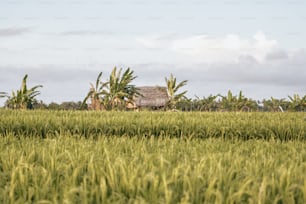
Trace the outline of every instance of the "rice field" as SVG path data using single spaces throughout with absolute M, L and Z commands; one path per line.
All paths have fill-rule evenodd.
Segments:
M 88 112 L 48 111 L 22 111 L 0 110 L 0 203 L 306 203 L 306 127 L 305 114 L 301 113 L 202 113 L 158 112 Z
M 306 141 L 306 113 L 266 113 L 220 112 L 216 113 L 198 112 L 120 112 L 113 111 L 105 112 L 83 111 L 28 111 L 0 110 L 0 135 L 12 134 L 17 137 L 22 136 L 34 136 L 43 138 L 52 136 L 69 135 L 89 137 L 96 138 L 102 136 L 120 136 L 141 137 L 145 136 L 187 138 L 198 138 L 205 139 L 209 138 L 240 139 L 245 140 L 254 139 L 290 141 L 293 140 Z

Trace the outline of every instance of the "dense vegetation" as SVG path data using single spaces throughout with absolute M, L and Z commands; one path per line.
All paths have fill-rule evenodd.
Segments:
M 21 137 L 17 138 L 12 135 L 0 138 L 0 203 L 306 203 L 306 144 L 302 142 L 291 142 L 283 143 L 276 141 L 251 140 L 247 141 L 235 140 L 212 139 L 202 140 L 198 139 L 184 140 L 178 138 L 134 137 L 99 137 L 99 139 L 88 139 L 66 135 L 51 139 L 41 139 L 37 137 Z
M 211 95 L 207 97 L 190 99 L 182 99 L 176 103 L 176 109 L 180 111 L 188 112 L 192 111 L 211 112 L 238 112 L 236 111 L 245 112 L 279 112 L 283 111 L 288 112 L 306 112 L 306 94 L 303 98 L 296 94 L 292 96 L 288 96 L 288 99 L 276 99 L 272 97 L 269 99 L 265 99 L 261 101 L 257 101 L 246 97 L 240 93 L 237 95 L 233 95 L 229 90 L 229 94 L 225 96 L 219 94 L 217 95 Z M 33 109 L 56 110 L 78 110 L 82 109 L 82 102 L 72 102 L 74 101 L 67 102 L 63 102 L 59 104 L 54 102 L 47 104 L 42 101 L 36 101 L 32 104 Z M 147 110 L 151 110 L 148 107 Z
M 83 111 L 0 110 L 0 203 L 306 203 L 306 113 L 257 113 L 227 112 L 223 113 L 191 112 L 139 112 L 109 111 L 105 112 Z
M 272 97 L 269 99 L 265 99 L 261 101 L 248 98 L 240 91 L 239 94 L 235 95 L 229 90 L 227 95 L 223 95 L 219 94 L 215 95 L 211 95 L 207 97 L 191 99 L 180 100 L 177 105 L 177 109 L 184 111 L 204 111 L 208 112 L 229 111 L 260 112 L 281 112 L 285 111 L 294 112 L 306 112 L 306 96 L 299 96 L 297 93 L 292 96 L 288 96 L 288 99 L 283 98 L 281 99 L 277 99 Z
M 0 92 L 0 98 L 7 98 L 5 105 L 6 108 L 17 109 L 37 109 L 60 110 L 79 110 L 83 109 L 98 110 L 126 110 L 138 108 L 135 101 L 136 96 L 142 97 L 136 86 L 132 84 L 133 80 L 138 77 L 134 75 L 134 71 L 129 68 L 122 72 L 122 69 L 117 69 L 115 66 L 110 75 L 108 80 L 102 80 L 102 72 L 100 72 L 96 80 L 95 84 L 90 83 L 90 89 L 82 102 L 64 102 L 60 104 L 54 103 L 46 104 L 42 101 L 39 101 L 35 98 L 41 93 L 37 89 L 42 87 L 40 84 L 31 88 L 27 88 L 27 79 L 28 75 L 24 76 L 19 90 L 13 91 L 11 96 L 4 92 Z M 245 97 L 241 90 L 236 96 L 229 90 L 226 96 L 219 94 L 201 98 L 197 97 L 194 99 L 188 99 L 185 95 L 188 91 L 177 92 L 187 84 L 187 80 L 178 82 L 176 78 L 171 74 L 169 78 L 165 77 L 166 86 L 168 97 L 168 101 L 162 109 L 167 110 L 194 111 L 219 112 L 229 111 L 260 112 L 282 112 L 286 111 L 295 112 L 306 112 L 306 96 L 299 96 L 297 93 L 292 96 L 288 96 L 288 100 L 284 99 L 277 99 L 273 98 L 260 101 Z M 146 107 L 149 110 L 156 107 Z
M 0 110 L 0 134 L 4 135 L 8 134 L 12 134 L 16 136 L 36 136 L 40 137 L 55 136 L 63 134 L 78 135 L 88 137 L 111 136 L 115 135 L 120 136 L 164 136 L 177 137 L 240 139 L 246 140 L 251 139 L 266 139 L 264 140 L 276 139 L 284 141 L 293 140 L 306 140 L 306 117 L 305 113 L 250 113 L 230 112 L 226 113 L 188 112 L 126 112 L 112 111 L 106 112 L 84 111 L 26 111 Z
M 38 85 L 28 89 L 27 82 L 28 75 L 25 75 L 22 81 L 20 89 L 15 91 L 12 91 L 12 95 L 10 96 L 3 92 L 0 93 L 1 97 L 6 97 L 8 98 L 6 102 L 6 107 L 14 109 L 31 109 L 33 108 L 33 104 L 37 102 L 36 98 L 40 93 L 41 92 L 36 89 L 43 87 L 40 85 Z
M 136 108 L 135 97 L 141 96 L 136 86 L 132 84 L 133 80 L 137 77 L 132 69 L 128 68 L 125 70 L 114 67 L 110 75 L 108 80 L 102 81 L 102 72 L 99 73 L 95 83 L 96 84 L 90 83 L 90 88 L 82 103 L 78 104 L 78 103 L 69 102 L 65 104 L 58 105 L 54 103 L 47 105 L 40 101 L 39 103 L 36 97 L 41 93 L 37 89 L 42 87 L 42 85 L 38 85 L 31 88 L 27 88 L 27 79 L 28 75 L 26 74 L 23 79 L 19 90 L 13 91 L 11 96 L 4 92 L 0 92 L 0 98 L 7 98 L 5 105 L 6 108 L 15 109 L 62 109 L 66 110 L 77 109 L 104 110 L 125 110 L 129 108 Z M 184 98 L 187 91 L 177 93 L 179 89 L 187 84 L 187 79 L 181 82 L 177 82 L 176 78 L 171 74 L 169 78 L 164 78 L 167 86 L 168 100 L 166 105 L 165 103 L 165 108 L 175 109 L 177 102 Z

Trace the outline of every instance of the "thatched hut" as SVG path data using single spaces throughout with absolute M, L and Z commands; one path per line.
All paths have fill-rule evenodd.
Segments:
M 142 87 L 137 87 L 138 91 L 140 94 L 140 96 L 136 96 L 135 98 L 135 102 L 136 108 L 147 108 L 158 109 L 162 108 L 166 106 L 169 100 L 169 98 L 166 87 L 152 86 L 144 86 Z

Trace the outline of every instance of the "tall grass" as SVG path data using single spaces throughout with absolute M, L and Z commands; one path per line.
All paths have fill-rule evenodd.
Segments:
M 135 112 L 25 111 L 0 110 L 0 203 L 306 203 L 306 118 L 304 113 L 211 113 Z
M 205 138 L 244 139 L 263 139 L 268 140 L 275 139 L 284 141 L 295 140 L 306 141 L 306 117 L 305 113 L 209 113 L 153 112 L 82 112 L 78 111 L 74 112 L 64 111 L 22 111 L 0 110 L 0 134 L 4 135 L 11 134 L 19 136 L 35 135 L 41 137 L 54 136 L 66 134 L 77 135 L 81 135 L 87 137 L 97 137 L 100 135 L 111 136 L 115 135 L 120 136 L 157 136 L 180 137 Z
M 178 138 L 137 137 L 100 137 L 96 139 L 88 139 L 63 135 L 56 138 L 21 137 L 17 138 L 11 134 L 1 138 L 0 147 L 0 203 L 306 203 L 306 144 L 302 142 L 287 142 L 255 140 L 244 141 L 240 140 L 206 139 L 182 140 Z

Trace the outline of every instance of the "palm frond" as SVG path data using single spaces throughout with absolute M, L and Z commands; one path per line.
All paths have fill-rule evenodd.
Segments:
M 38 88 L 43 88 L 43 86 L 41 85 L 37 85 L 28 90 L 30 92 L 34 91 Z
M 85 98 L 84 97 L 83 101 L 81 105 L 81 108 L 84 108 L 87 103 L 87 100 L 91 97 L 94 92 L 94 90 L 90 90 L 92 91 L 89 91 Z
M 99 85 L 101 82 L 102 72 L 100 72 L 97 78 L 96 83 L 96 87 L 95 85 L 96 88 L 94 89 L 98 90 Z
M 184 86 L 188 84 L 186 83 L 189 81 L 185 80 L 181 82 L 176 86 L 175 85 L 174 92 L 175 92 L 179 91 L 177 90 Z
M 172 73 L 171 73 L 169 78 L 165 77 L 165 81 L 167 86 L 167 91 L 170 101 L 169 99 L 168 105 L 171 109 L 175 109 L 176 103 L 181 100 L 181 99 L 186 98 L 185 95 L 187 92 L 188 91 L 185 91 L 181 93 L 177 94 L 178 90 L 187 84 L 187 80 L 181 81 L 181 82 L 177 84 L 177 80 L 176 77 L 174 77 Z

